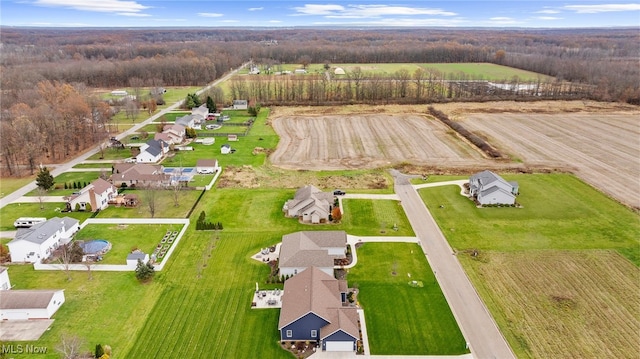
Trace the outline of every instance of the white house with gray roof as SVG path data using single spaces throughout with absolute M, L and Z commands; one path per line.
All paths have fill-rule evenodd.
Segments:
M 481 205 L 492 204 L 506 204 L 511 205 L 515 203 L 516 194 L 518 193 L 519 187 L 517 182 L 508 182 L 498 175 L 490 171 L 486 170 L 470 176 L 469 185 L 470 196 L 476 199 Z
M 282 239 L 279 254 L 279 265 L 280 275 L 292 276 L 310 267 L 316 267 L 329 275 L 333 276 L 334 259 L 342 259 L 346 257 L 347 234 L 343 231 L 302 231 L 285 235 Z
M 136 157 L 136 163 L 156 163 L 160 161 L 169 150 L 169 144 L 162 140 L 158 140 L 152 139 L 140 147 L 140 153 Z
M 8 268 L 6 267 L 0 266 L 0 290 L 7 290 L 11 288 L 11 286 L 8 273 Z
M 298 217 L 301 222 L 315 224 L 327 222 L 331 212 L 334 197 L 332 193 L 324 192 L 312 185 L 307 185 L 297 190 L 293 198 L 284 204 L 283 209 L 287 217 Z
M 50 319 L 65 301 L 64 290 L 60 289 L 58 290 L 6 290 L 0 291 L 0 320 L 18 320 L 41 319 Z
M 73 218 L 67 217 L 62 218 L 54 217 L 45 222 L 37 224 L 29 228 L 21 228 L 17 230 L 16 237 L 7 244 L 10 254 L 12 262 L 28 262 L 35 263 L 49 257 L 55 249 L 62 245 L 67 244 L 75 233 L 80 229 L 78 220 Z

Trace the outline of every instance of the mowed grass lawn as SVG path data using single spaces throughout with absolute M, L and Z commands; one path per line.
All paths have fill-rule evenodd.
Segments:
M 155 194 L 155 211 L 154 218 L 185 218 L 197 199 L 201 192 L 197 190 L 180 190 L 178 193 L 179 201 L 179 205 L 175 206 L 173 190 L 158 190 Z M 131 208 L 110 206 L 98 214 L 97 218 L 152 218 L 149 206 L 150 199 L 145 190 L 136 190 L 128 189 L 120 192 L 124 194 L 137 194 L 139 201 L 138 206 Z
M 504 251 L 539 249 L 612 249 L 618 251 L 634 263 L 640 266 L 640 222 L 637 214 L 597 191 L 574 176 L 567 174 L 533 174 L 531 175 L 504 175 L 505 180 L 518 180 L 520 187 L 520 194 L 516 199 L 525 208 L 485 208 L 479 209 L 468 199 L 459 195 L 459 186 L 449 186 L 421 189 L 419 193 L 427 205 L 452 247 L 458 250 L 474 249 Z M 446 208 L 438 208 L 443 203 Z
M 35 180 L 35 176 L 27 176 L 29 177 L 16 178 L 10 177 L 6 177 L 0 178 L 0 196 L 5 196 L 13 192 Z
M 0 212 L 0 230 L 8 231 L 9 230 L 15 230 L 13 224 L 16 219 L 22 217 L 44 217 L 48 219 L 55 217 L 65 217 L 65 216 L 78 219 L 82 223 L 83 221 L 91 216 L 92 212 L 61 212 L 58 210 L 66 208 L 66 204 L 62 202 L 46 202 L 42 204 L 44 209 L 40 209 L 40 203 L 11 203 L 2 208 Z
M 148 254 L 152 253 L 163 237 L 168 230 L 175 231 L 180 231 L 183 226 L 175 224 L 129 224 L 122 226 L 114 224 L 92 224 L 86 226 L 75 235 L 75 240 L 82 240 L 89 241 L 95 239 L 104 239 L 110 242 L 112 246 L 111 250 L 103 256 L 103 260 L 99 264 L 126 264 L 126 257 L 134 249 L 139 249 Z
M 54 178 L 54 188 L 46 192 L 45 196 L 67 196 L 78 191 L 98 178 L 100 177 L 101 173 L 100 171 L 88 171 L 86 172 L 66 172 L 59 175 Z M 27 196 L 38 196 L 37 189 L 27 193 Z M 108 168 L 107 175 L 110 175 L 111 170 L 110 165 L 106 164 Z M 73 183 L 79 184 L 79 188 L 73 188 Z M 65 182 L 70 188 L 64 189 Z
M 345 230 L 349 233 L 358 231 L 360 235 L 377 236 L 415 236 L 413 230 L 399 201 L 391 200 L 349 199 L 344 199 L 343 203 L 345 214 L 343 215 L 342 222 Z M 397 227 L 397 231 L 393 230 L 395 224 Z
M 420 246 L 414 243 L 366 243 L 357 249 L 358 263 L 348 274 L 347 279 L 350 287 L 359 287 L 358 300 L 364 310 L 371 352 L 375 355 L 455 355 L 467 353 L 465 340 L 460 330 Z M 423 287 L 408 285 L 413 280 L 421 282 Z

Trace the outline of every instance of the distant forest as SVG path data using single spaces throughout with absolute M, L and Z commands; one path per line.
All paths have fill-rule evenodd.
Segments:
M 636 29 L 515 30 L 477 29 L 280 29 L 46 29 L 1 27 L 0 32 L 0 88 L 2 92 L 0 110 L 2 173 L 19 174 L 25 169 L 32 172 L 38 162 L 58 162 L 103 140 L 105 127 L 116 110 L 153 105 L 149 103 L 127 103 L 117 109 L 92 95 L 92 88 L 114 89 L 123 87 L 198 86 L 207 84 L 250 60 L 262 67 L 281 64 L 398 63 L 495 63 L 551 76 L 552 79 L 522 85 L 524 90 L 513 91 L 498 87 L 491 88 L 463 77 L 447 78 L 435 71 L 399 71 L 390 78 L 355 71 L 337 82 L 327 75 L 292 76 L 284 81 L 270 81 L 267 76 L 255 81 L 231 80 L 227 94 L 216 93 L 215 99 L 244 98 L 267 105 L 370 103 L 425 103 L 451 101 L 484 101 L 502 99 L 525 100 L 579 98 L 640 104 L 640 32 Z M 517 79 L 507 79 L 511 85 L 521 85 Z

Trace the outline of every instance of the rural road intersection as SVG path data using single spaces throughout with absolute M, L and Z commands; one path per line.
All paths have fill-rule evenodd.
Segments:
M 416 190 L 409 181 L 409 176 L 404 175 L 397 171 L 390 170 L 395 182 L 395 192 L 399 196 L 404 209 L 430 265 L 467 342 L 474 357 L 485 359 L 503 359 L 516 358 L 514 354 L 496 324 L 493 318 L 475 290 L 444 236 Z

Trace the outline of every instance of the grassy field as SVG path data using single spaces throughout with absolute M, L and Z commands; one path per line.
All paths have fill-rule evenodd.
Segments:
M 179 206 L 175 207 L 173 198 L 174 192 L 171 190 L 160 190 L 156 192 L 156 207 L 155 218 L 184 218 L 192 207 L 201 191 L 191 190 L 182 190 L 178 193 L 179 199 Z M 151 218 L 150 212 L 148 204 L 149 203 L 144 190 L 136 190 L 128 189 L 120 193 L 129 194 L 136 194 L 140 202 L 138 206 L 134 208 L 116 207 L 110 206 L 98 214 L 97 218 Z
M 637 214 L 602 194 L 573 176 L 566 174 L 536 174 L 532 175 L 504 175 L 505 180 L 518 180 L 521 194 L 517 199 L 525 208 L 477 208 L 467 199 L 459 195 L 457 185 L 423 189 L 419 192 L 453 248 L 458 251 L 458 257 L 518 357 L 527 358 L 556 357 L 634 357 L 638 350 L 623 343 L 637 341 L 640 327 L 640 270 L 639 222 Z M 471 257 L 472 249 L 478 249 L 477 257 Z
M 347 279 L 350 287 L 357 286 L 359 290 L 358 299 L 364 310 L 371 349 L 371 353 L 377 355 L 456 355 L 469 352 L 465 349 L 465 341 L 431 269 L 419 245 L 408 243 L 366 243 L 357 250 L 358 263 L 349 273 Z M 415 287 L 408 284 L 414 280 L 420 282 L 424 285 Z
M 99 152 L 89 157 L 88 160 L 122 160 L 131 157 L 131 150 L 127 148 L 121 149 L 108 148 L 104 150 L 104 156 Z
M 505 180 L 518 180 L 520 187 L 520 194 L 516 200 L 525 208 L 487 208 L 479 209 L 468 199 L 459 195 L 459 186 L 450 186 L 430 188 L 420 190 L 421 195 L 452 247 L 458 250 L 471 249 L 505 251 L 540 249 L 612 249 L 618 251 L 637 265 L 640 265 L 640 223 L 638 215 L 597 191 L 572 175 L 564 174 L 535 174 L 533 175 L 504 175 Z M 446 208 L 440 209 L 439 204 L 444 204 Z
M 84 187 L 86 182 L 88 184 L 100 177 L 101 172 L 97 171 L 90 171 L 86 172 L 66 172 L 59 175 L 54 178 L 54 189 L 49 190 L 46 194 L 46 196 L 65 196 L 70 195 L 74 192 L 78 191 Z M 33 190 L 25 195 L 30 196 L 38 196 L 37 190 Z M 73 189 L 73 182 L 80 183 L 80 188 Z M 107 175 L 110 175 L 111 170 L 110 165 L 106 164 L 101 165 L 108 167 Z M 64 184 L 66 183 L 72 188 L 64 189 Z
M 75 240 L 83 240 L 87 241 L 95 239 L 104 239 L 110 242 L 112 246 L 111 250 L 103 256 L 103 260 L 99 264 L 126 264 L 126 257 L 135 248 L 139 249 L 148 254 L 152 253 L 163 237 L 168 230 L 175 231 L 180 231 L 183 226 L 174 224 L 164 225 L 138 224 L 122 226 L 111 224 L 92 224 L 86 226 L 75 235 Z
M 415 235 L 401 206 L 399 201 L 391 200 L 345 199 L 343 202 L 345 213 L 342 219 L 344 230 L 351 234 L 354 230 L 367 228 L 366 234 L 360 235 L 379 236 L 413 236 Z M 394 225 L 397 225 L 398 231 L 393 230 Z
M 82 163 L 78 164 L 73 167 L 75 169 L 90 169 L 88 168 L 94 169 L 98 168 L 99 169 L 104 169 L 110 172 L 111 170 L 112 163 L 108 163 L 106 162 L 104 163 Z
M 6 177 L 0 179 L 0 196 L 4 196 L 9 194 L 26 185 L 32 181 L 35 180 L 35 176 L 27 176 L 29 177 L 17 178 Z
M 489 252 L 484 254 L 482 260 L 474 260 L 465 255 L 461 260 L 472 281 L 491 311 L 518 358 L 634 358 L 638 356 L 638 334 L 640 330 L 640 269 L 614 251 L 586 250 L 558 251 L 530 250 L 515 252 Z
M 78 219 L 80 223 L 91 216 L 92 212 L 68 212 L 62 213 L 58 210 L 66 208 L 66 204 L 62 202 L 45 202 L 43 205 L 44 209 L 40 210 L 40 203 L 11 203 L 2 208 L 0 212 L 0 230 L 15 230 L 13 224 L 16 219 L 20 217 L 44 217 L 48 219 L 56 216 L 61 218 L 66 216 Z
M 516 75 L 520 81 L 528 81 L 547 80 L 548 76 L 532 72 L 505 66 L 489 63 L 392 63 L 366 64 L 346 63 L 344 64 L 331 64 L 331 68 L 329 71 L 333 72 L 337 67 L 344 68 L 346 75 L 337 75 L 345 77 L 358 66 L 364 73 L 388 75 L 392 75 L 402 69 L 409 71 L 410 75 L 414 73 L 416 69 L 421 68 L 427 70 L 434 69 L 444 74 L 446 79 L 459 77 L 461 73 L 469 79 L 478 80 L 501 81 L 511 81 Z M 308 74 L 325 73 L 324 64 L 310 64 L 307 68 Z M 293 71 L 303 67 L 298 64 L 285 64 L 276 66 L 275 71 Z M 248 73 L 249 69 L 244 72 Z

